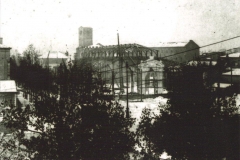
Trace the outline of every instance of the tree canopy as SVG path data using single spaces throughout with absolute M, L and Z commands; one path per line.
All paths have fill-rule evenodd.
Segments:
M 239 145 L 238 145 L 233 141 L 232 137 L 237 137 L 238 133 L 237 129 L 239 125 L 238 121 L 238 117 L 236 113 L 237 109 L 234 97 L 219 97 L 219 95 L 212 91 L 211 87 L 206 87 L 204 82 L 203 75 L 204 70 L 203 66 L 183 66 L 179 68 L 178 76 L 167 77 L 169 78 L 173 78 L 173 87 L 169 94 L 169 99 L 168 104 L 159 106 L 160 110 L 159 116 L 152 117 L 150 116 L 151 110 L 145 109 L 138 130 L 138 134 L 140 137 L 144 137 L 147 142 L 146 148 L 147 146 L 146 156 L 154 157 L 152 153 L 157 154 L 161 154 L 164 150 L 176 159 L 220 159 L 225 157 L 229 157 L 238 159 L 236 152 Z M 230 144 L 235 143 L 235 146 Z
M 23 52 L 22 56 L 12 56 L 10 60 L 10 77 L 16 81 L 19 87 L 21 87 L 30 92 L 38 93 L 39 92 L 46 92 L 46 91 L 50 92 L 54 92 L 53 84 L 55 79 L 54 80 L 54 75 L 52 71 L 45 67 L 41 65 L 39 57 L 39 53 L 33 45 L 29 45 L 25 51 Z
M 5 111 L 4 122 L 7 127 L 15 129 L 14 135 L 19 142 L 20 148 L 26 152 L 33 159 L 129 159 L 129 152 L 132 152 L 135 143 L 134 134 L 128 130 L 135 121 L 131 118 L 126 118 L 123 108 L 119 103 L 113 101 L 113 97 L 105 94 L 102 89 L 103 82 L 97 71 L 93 69 L 91 64 L 85 61 L 81 61 L 76 65 L 69 69 L 64 62 L 61 64 L 56 75 L 56 78 L 42 83 L 57 88 L 57 92 L 53 92 L 46 90 L 43 92 L 37 92 L 41 89 L 40 86 L 35 91 L 33 104 L 25 107 L 17 106 L 13 106 Z M 33 74 L 35 70 L 34 63 L 30 63 L 31 67 L 21 64 L 27 62 L 27 57 L 24 57 L 24 62 L 20 62 L 20 65 L 17 70 L 23 69 L 27 76 L 31 76 L 32 80 L 36 81 L 35 85 L 41 85 L 37 82 L 44 80 Z M 34 87 L 28 84 L 28 79 L 22 79 L 18 79 L 25 86 Z M 51 72 L 42 72 L 42 77 L 50 77 Z M 30 137 L 26 138 L 26 132 L 34 133 Z M 38 65 L 39 69 L 46 70 Z

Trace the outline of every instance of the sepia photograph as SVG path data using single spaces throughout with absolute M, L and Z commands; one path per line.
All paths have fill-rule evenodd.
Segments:
M 11 160 L 240 160 L 240 4 L 240 0 L 131 0 L 0 0 L 0 160 Z

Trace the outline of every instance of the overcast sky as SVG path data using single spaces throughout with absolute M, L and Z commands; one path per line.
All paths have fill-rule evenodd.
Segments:
M 240 0 L 146 0 L 53 0 L 1 0 L 1 37 L 3 37 L 3 43 L 21 52 L 31 43 L 35 45 L 37 49 L 44 51 L 49 50 L 64 51 L 68 50 L 70 53 L 74 53 L 78 43 L 78 27 L 83 26 L 93 28 L 93 44 L 100 43 L 104 45 L 112 45 L 117 44 L 117 32 L 120 36 L 120 43 L 136 43 L 148 46 L 156 46 L 160 42 L 180 42 L 194 40 L 199 46 L 203 46 L 212 43 L 240 35 Z M 240 38 L 216 45 L 211 49 L 231 48 L 240 46 Z

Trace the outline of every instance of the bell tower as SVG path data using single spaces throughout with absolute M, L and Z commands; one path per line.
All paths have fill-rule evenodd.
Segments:
M 79 47 L 85 47 L 89 46 L 93 44 L 93 29 L 90 27 L 80 27 L 79 30 Z

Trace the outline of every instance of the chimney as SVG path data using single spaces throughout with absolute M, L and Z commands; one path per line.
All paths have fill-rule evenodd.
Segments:
M 0 37 L 0 44 L 3 44 L 3 39 L 4 38 Z

